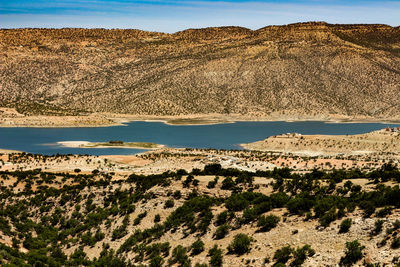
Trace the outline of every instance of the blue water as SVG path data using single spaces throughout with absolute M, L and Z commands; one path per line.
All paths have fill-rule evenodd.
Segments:
M 238 144 L 262 140 L 270 136 L 283 133 L 294 132 L 305 134 L 329 134 L 333 135 L 346 134 L 360 134 L 383 128 L 387 126 L 394 127 L 400 125 L 373 123 L 336 123 L 314 122 L 240 122 L 214 125 L 180 126 L 167 125 L 161 122 L 132 122 L 124 126 L 88 128 L 0 128 L 0 148 L 18 150 L 49 155 L 58 153 L 63 154 L 84 154 L 99 155 L 122 154 L 136 154 L 145 150 L 114 148 L 97 149 L 67 148 L 56 145 L 57 141 L 82 141 L 105 142 L 112 140 L 121 140 L 127 142 L 152 142 L 172 147 L 209 148 L 224 149 L 240 149 Z

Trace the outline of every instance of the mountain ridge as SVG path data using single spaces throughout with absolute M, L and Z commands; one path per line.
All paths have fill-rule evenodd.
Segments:
M 235 26 L 189 29 L 172 34 L 121 29 L 82 29 L 74 28 L 52 29 L 0 29 L 0 88 L 3 93 L 0 99 L 0 106 L 15 107 L 29 114 L 51 114 L 68 115 L 77 113 L 108 112 L 126 114 L 172 116 L 195 114 L 235 114 L 258 117 L 293 114 L 300 117 L 326 116 L 335 115 L 351 118 L 360 117 L 379 119 L 400 119 L 400 28 L 381 24 L 330 24 L 323 22 L 308 22 L 276 26 L 269 26 L 255 30 Z

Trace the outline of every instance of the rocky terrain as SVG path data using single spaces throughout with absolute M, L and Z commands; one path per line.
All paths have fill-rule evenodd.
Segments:
M 383 25 L 333 25 L 321 22 L 312 22 L 278 26 L 269 26 L 255 31 L 238 27 L 191 29 L 171 34 L 148 32 L 136 30 L 74 29 L 0 29 L 0 106 L 14 108 L 24 115 L 86 115 L 95 112 L 106 112 L 124 114 L 166 116 L 209 114 L 244 116 L 248 118 L 295 119 L 381 119 L 400 120 L 400 28 Z
M 0 169 L 0 266 L 241 266 L 309 266 L 394 265 L 398 264 L 400 255 L 400 238 L 399 193 L 400 170 L 390 163 L 369 171 L 353 170 L 315 170 L 302 174 L 296 173 L 286 168 L 253 172 L 232 168 L 226 168 L 217 163 L 211 163 L 186 171 L 182 169 L 150 175 L 140 175 L 134 172 L 113 168 L 108 159 L 101 157 L 70 155 L 45 156 L 22 153 L 0 154 L 0 163 L 7 168 Z M 43 167 L 44 163 L 59 166 L 57 170 Z M 29 169 L 29 165 L 35 165 L 41 168 Z M 86 169 L 78 169 L 86 164 Z
M 270 137 L 264 140 L 242 145 L 245 149 L 264 151 L 289 152 L 297 154 L 308 155 L 351 155 L 376 153 L 380 152 L 399 156 L 400 148 L 400 128 L 394 127 L 396 128 L 388 128 L 364 134 L 354 135 L 303 135 L 295 133 L 289 133 Z

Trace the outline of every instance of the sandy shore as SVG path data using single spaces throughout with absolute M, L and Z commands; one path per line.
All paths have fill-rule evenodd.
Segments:
M 164 145 L 152 143 L 138 142 L 129 142 L 121 144 L 113 144 L 105 142 L 99 142 L 79 141 L 61 141 L 56 143 L 64 147 L 75 148 L 117 148 L 138 149 L 151 150 L 156 149 L 163 148 L 166 146 Z
M 4 154 L 17 153 L 22 153 L 22 151 L 15 150 L 3 149 L 0 148 L 0 154 Z
M 0 127 L 92 127 L 99 127 L 120 126 L 133 121 L 161 122 L 170 125 L 206 125 L 232 123 L 243 121 L 284 121 L 288 122 L 305 121 L 322 121 L 332 123 L 400 123 L 400 118 L 382 118 L 360 117 L 349 117 L 333 114 L 311 115 L 287 115 L 278 113 L 274 113 L 269 115 L 251 115 L 231 114 L 227 115 L 223 114 L 194 114 L 174 116 L 135 115 L 127 114 L 99 113 L 95 113 L 87 115 L 73 116 L 26 116 L 19 113 L 13 108 L 0 108 Z

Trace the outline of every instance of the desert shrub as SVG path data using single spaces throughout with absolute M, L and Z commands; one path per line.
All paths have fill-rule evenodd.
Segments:
M 394 249 L 396 249 L 400 247 L 400 238 L 394 238 L 391 244 L 391 248 Z
M 162 256 L 167 257 L 169 254 L 170 249 L 170 245 L 169 242 L 165 242 L 163 243 L 154 243 L 151 245 L 145 247 L 145 251 L 146 255 L 150 258 L 152 258 L 157 255 L 161 255 L 162 253 Z
M 218 226 L 214 234 L 215 239 L 221 239 L 225 237 L 229 232 L 230 228 L 231 228 L 230 225 L 226 224 L 225 224 Z
M 212 163 L 214 164 L 209 164 L 205 165 L 204 170 L 205 171 L 203 171 L 205 175 L 216 175 L 220 172 L 222 168 L 220 164 L 216 163 Z
M 189 187 L 192 182 L 193 182 L 194 178 L 194 176 L 192 175 L 188 175 L 184 181 L 183 182 L 183 187 Z
M 190 264 L 190 260 L 188 256 L 187 255 L 187 250 L 183 246 L 179 245 L 173 249 L 171 257 L 169 260 L 169 264 L 171 265 L 175 264 L 179 264 L 179 266 L 187 266 Z
M 313 207 L 314 203 L 310 198 L 309 196 L 300 194 L 295 197 L 289 200 L 286 205 L 290 213 L 294 214 L 298 214 L 300 215 L 306 212 L 311 211 L 309 210 Z
M 181 197 L 181 191 L 180 190 L 176 190 L 173 194 L 174 199 L 180 199 Z
M 293 248 L 292 248 L 289 246 L 285 246 L 275 251 L 273 259 L 276 261 L 276 264 L 285 264 L 291 257 L 292 251 L 293 253 Z
M 125 236 L 127 233 L 126 226 L 122 225 L 118 227 L 113 230 L 112 235 L 112 240 L 116 240 L 121 238 Z
M 231 190 L 235 188 L 236 187 L 236 183 L 234 181 L 232 177 L 227 177 L 222 181 L 221 185 L 221 189 L 226 190 Z
M 259 220 L 258 221 L 257 226 L 260 227 L 259 231 L 265 232 L 269 231 L 275 227 L 276 227 L 280 220 L 281 219 L 277 216 L 273 215 L 269 215 L 267 216 L 260 216 Z
M 307 258 L 308 257 L 312 257 L 315 253 L 315 252 L 311 247 L 310 245 L 304 245 L 304 246 L 295 250 L 293 250 L 293 261 L 291 262 L 291 266 L 301 266 Z
M 240 233 L 242 234 L 237 234 L 234 238 L 234 239 L 228 247 L 228 252 L 234 254 L 241 255 L 250 251 L 251 248 L 250 248 L 252 240 L 252 238 L 245 234 Z
M 377 217 L 386 217 L 386 216 L 391 214 L 393 209 L 392 207 L 384 207 L 384 208 L 380 210 L 376 213 L 377 215 Z
M 374 224 L 374 229 L 372 231 L 372 235 L 377 235 L 382 232 L 383 226 L 384 221 L 380 219 L 378 220 L 376 220 Z
M 197 240 L 193 243 L 192 242 L 191 249 L 191 254 L 193 255 L 197 255 L 204 251 L 204 242 L 199 239 Z
M 119 267 L 128 266 L 130 265 L 125 262 L 125 259 L 122 259 L 116 256 L 114 252 L 114 250 L 102 249 L 104 250 L 100 253 L 100 257 L 98 259 L 94 259 L 93 264 L 92 262 L 91 266 L 101 267 L 99 266 L 112 266 Z
M 228 211 L 224 211 L 220 213 L 217 216 L 216 222 L 215 222 L 217 226 L 224 224 L 228 221 Z
M 327 227 L 329 226 L 331 222 L 335 221 L 337 217 L 336 208 L 332 208 L 327 212 L 319 219 L 319 224 L 320 222 L 321 226 Z
M 156 214 L 154 218 L 154 223 L 160 222 L 161 219 L 160 214 Z
M 146 217 L 147 215 L 147 211 L 145 211 L 139 214 L 138 215 L 134 220 L 133 223 L 135 225 L 139 225 L 141 223 L 142 219 Z
M 188 200 L 181 206 L 175 210 L 169 215 L 164 223 L 165 229 L 166 230 L 177 227 L 182 224 L 185 223 L 189 225 L 193 224 L 195 217 L 195 213 L 202 212 L 204 216 L 208 210 L 209 211 L 211 206 L 213 205 L 215 200 L 211 198 L 203 196 L 194 196 Z
M 211 210 L 208 210 L 201 212 L 199 216 L 201 218 L 200 222 L 197 227 L 198 231 L 202 234 L 204 234 L 207 232 L 209 225 L 210 225 L 213 218 L 213 214 L 212 214 Z
M 257 210 L 254 208 L 246 208 L 243 212 L 242 218 L 241 221 L 243 223 L 249 223 L 257 219 L 258 215 Z
M 362 201 L 360 204 L 360 208 L 363 209 L 364 213 L 364 217 L 368 218 L 369 217 L 375 212 L 376 206 L 372 201 Z
M 172 199 L 168 199 L 165 203 L 164 208 L 168 209 L 166 208 L 172 208 L 174 205 L 174 200 Z
M 160 255 L 157 255 L 153 257 L 150 260 L 150 262 L 149 267 L 159 267 L 163 266 L 163 265 L 165 261 Z
M 249 207 L 249 202 L 248 200 L 244 198 L 242 194 L 232 194 L 225 202 L 225 204 L 226 208 L 230 211 L 239 211 L 244 210 L 248 205 Z
M 208 255 L 209 257 L 210 255 L 210 267 L 221 267 L 223 263 L 223 251 L 216 246 L 218 245 L 214 245 L 214 247 L 209 250 Z
M 365 247 L 360 244 L 358 240 L 355 240 L 350 242 L 346 242 L 346 246 L 345 255 L 341 258 L 340 263 L 342 265 L 346 266 L 350 266 L 354 264 L 363 258 L 363 256 L 362 252 Z
M 400 229 L 400 220 L 396 220 L 391 224 L 393 225 L 393 229 L 395 230 Z
M 347 233 L 349 230 L 352 224 L 352 219 L 350 218 L 343 220 L 340 225 L 339 229 L 339 233 Z
M 210 189 L 215 188 L 216 184 L 218 183 L 219 177 L 215 177 L 214 180 L 208 182 L 207 187 L 208 188 Z

